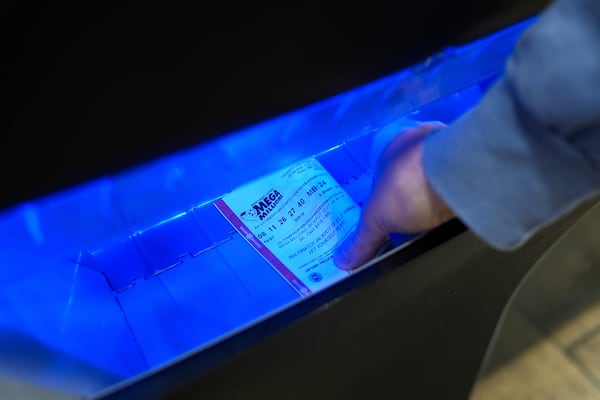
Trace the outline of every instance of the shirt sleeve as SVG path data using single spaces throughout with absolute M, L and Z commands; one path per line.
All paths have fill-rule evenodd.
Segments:
M 471 230 L 497 249 L 509 250 L 519 246 L 540 229 L 563 215 L 600 190 L 600 0 L 559 0 L 546 9 L 521 37 L 507 62 L 504 74 L 489 90 L 478 104 L 446 128 L 434 132 L 425 139 L 423 161 L 427 178 L 439 194 Z

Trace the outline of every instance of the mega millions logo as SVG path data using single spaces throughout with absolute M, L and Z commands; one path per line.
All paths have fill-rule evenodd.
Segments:
M 278 203 L 282 200 L 283 196 L 279 191 L 275 189 L 270 189 L 266 194 L 262 196 L 254 202 L 253 202 L 248 210 L 241 213 L 240 217 L 248 221 L 256 221 L 257 219 L 261 221 L 265 218 L 274 210 Z

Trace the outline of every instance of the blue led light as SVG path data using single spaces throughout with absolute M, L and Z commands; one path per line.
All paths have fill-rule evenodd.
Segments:
M 0 368 L 1 373 L 71 393 L 89 394 L 166 363 L 185 352 L 204 346 L 298 299 L 298 295 L 230 226 L 214 207 L 211 202 L 246 182 L 314 154 L 359 205 L 369 192 L 371 171 L 370 148 L 373 135 L 382 126 L 401 117 L 451 122 L 473 105 L 502 70 L 504 62 L 520 33 L 531 23 L 531 19 L 461 48 L 448 49 L 426 62 L 332 98 L 120 174 L 95 181 L 18 206 L 0 214 Z

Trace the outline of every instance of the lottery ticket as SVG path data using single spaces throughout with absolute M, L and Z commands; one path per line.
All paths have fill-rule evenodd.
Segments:
M 354 230 L 360 216 L 360 208 L 340 185 L 314 157 L 310 157 L 289 167 L 252 181 L 224 196 L 213 204 L 255 250 L 260 253 L 280 274 L 286 280 L 303 296 L 316 292 L 347 276 L 348 272 L 338 269 L 333 262 L 333 255 L 338 245 Z

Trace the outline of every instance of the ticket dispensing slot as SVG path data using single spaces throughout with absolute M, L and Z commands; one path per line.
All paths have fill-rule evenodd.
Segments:
M 263 240 L 282 241 L 282 236 L 261 236 L 260 215 L 245 214 L 249 219 L 238 218 L 248 230 L 244 235 L 227 214 L 227 209 L 237 215 L 253 212 L 253 204 L 266 198 L 273 213 L 294 211 L 284 223 L 289 235 L 318 209 L 301 209 L 310 199 L 305 194 L 320 184 L 333 188 L 327 195 L 339 195 L 313 204 L 325 204 L 319 227 L 296 232 L 307 244 L 314 240 L 317 251 L 307 246 L 296 249 L 294 259 L 311 250 L 314 257 L 331 250 L 339 238 L 329 233 L 349 231 L 336 226 L 324 234 L 323 225 L 335 225 L 336 215 L 352 226 L 370 189 L 373 167 L 371 147 L 375 135 L 407 120 L 438 120 L 448 124 L 476 103 L 501 72 L 505 59 L 529 20 L 465 46 L 443 51 L 418 65 L 340 95 L 136 168 L 22 204 L 0 213 L 0 258 L 3 272 L 0 276 L 0 375 L 76 395 L 89 395 L 167 364 L 189 352 L 204 348 L 294 303 L 345 278 L 341 273 L 328 281 L 318 266 L 304 277 L 285 262 L 289 254 L 280 253 Z M 278 185 L 294 174 L 306 181 L 294 181 L 299 191 L 290 193 Z M 301 283 L 295 286 L 291 278 L 266 255 L 267 249 Z M 332 240 L 321 246 L 317 234 Z M 246 198 L 248 209 L 235 209 Z M 319 180 L 306 184 L 313 174 L 319 175 Z M 334 203 L 345 206 L 331 212 Z M 398 238 L 395 245 L 411 238 Z

